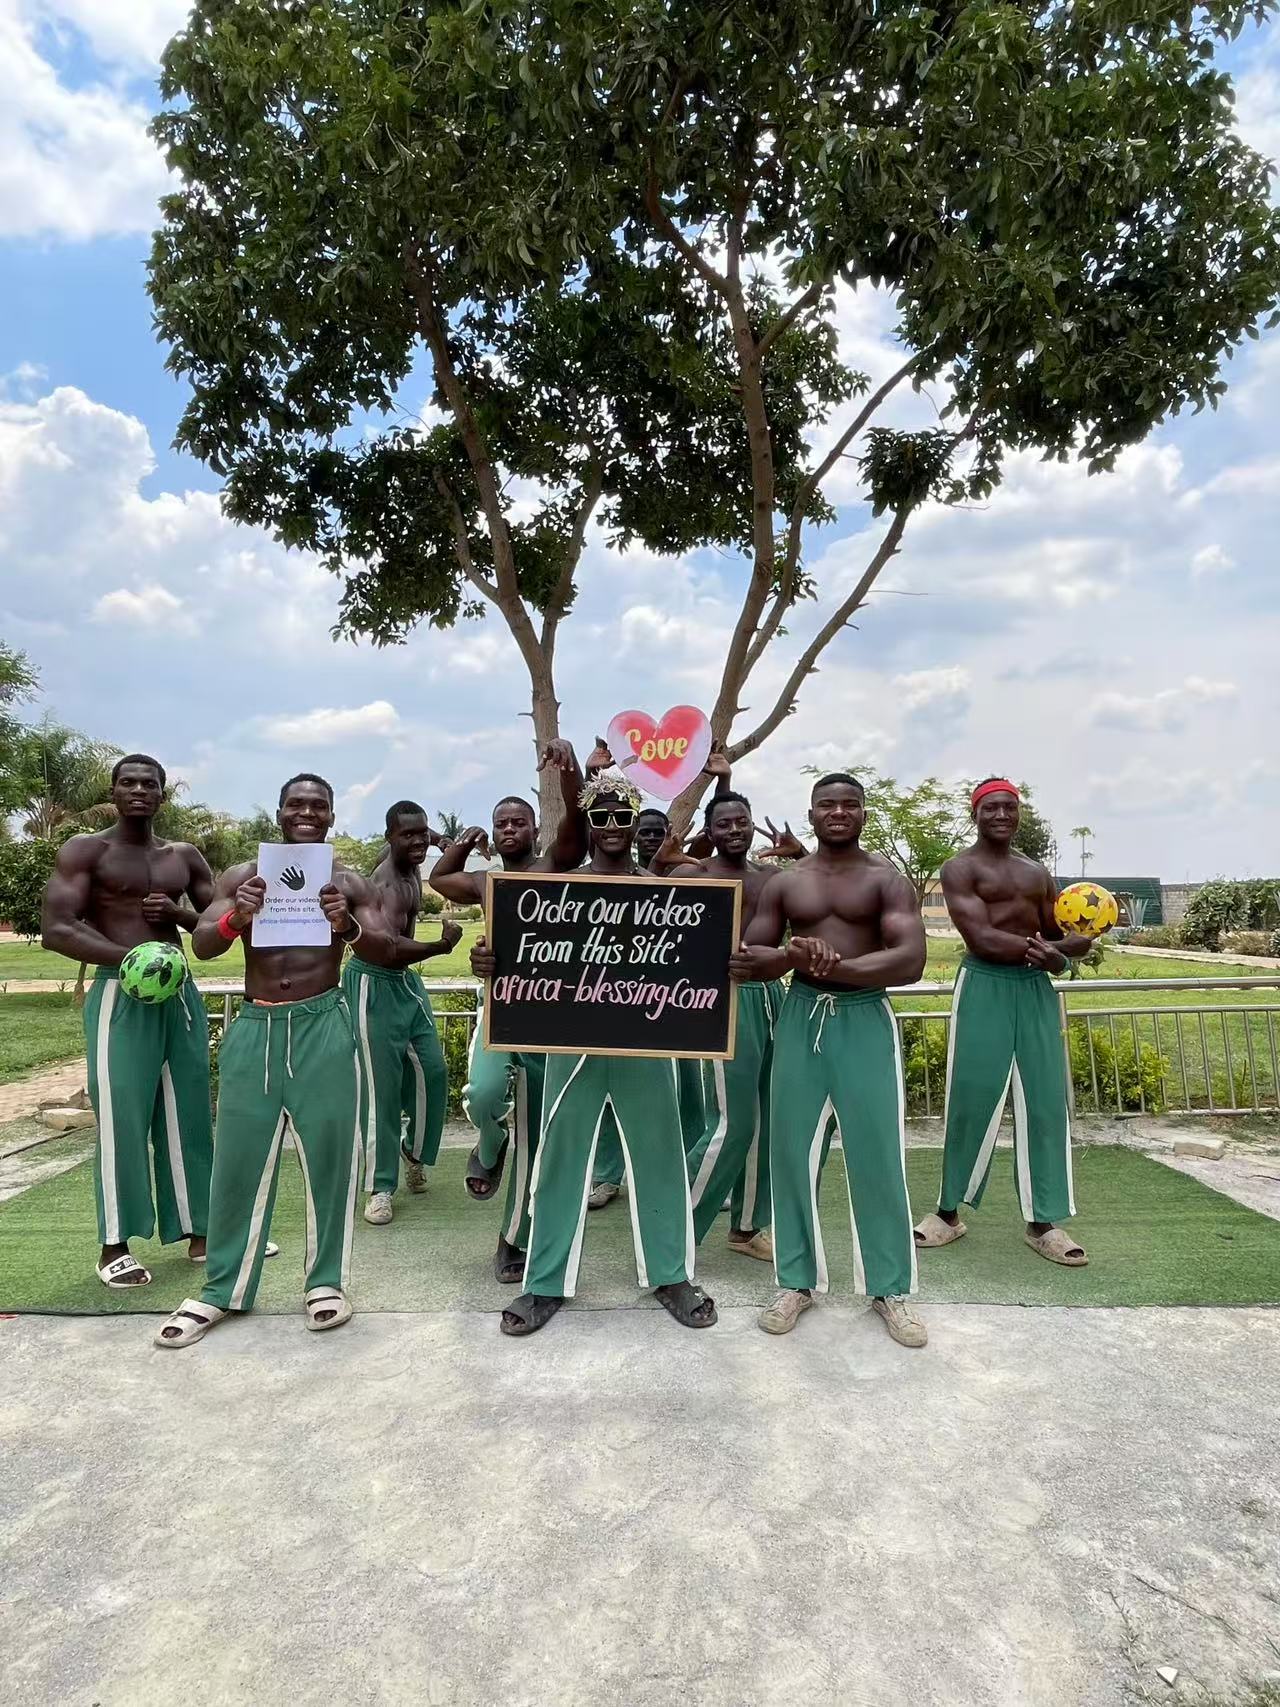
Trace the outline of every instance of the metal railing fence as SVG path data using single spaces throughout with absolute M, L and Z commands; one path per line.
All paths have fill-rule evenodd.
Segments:
M 1107 978 L 1053 981 L 1059 1000 L 1068 1093 L 1073 1113 L 1121 1116 L 1164 1113 L 1220 1115 L 1280 1111 L 1280 975 L 1238 978 L 1154 979 Z M 909 1118 L 937 1119 L 943 1115 L 951 1008 L 914 1009 L 900 1004 L 894 1008 L 902 1052 Z M 464 1062 L 476 1021 L 479 983 L 470 979 L 425 982 L 448 1063 Z M 1226 991 L 1277 991 L 1274 1002 L 1133 1004 L 1116 1007 L 1068 1004 L 1068 996 L 1091 999 L 1100 993 L 1173 992 L 1181 994 Z M 202 985 L 215 1037 L 231 1020 L 244 992 L 241 982 Z M 889 991 L 894 998 L 950 998 L 955 990 L 951 982 L 923 982 Z

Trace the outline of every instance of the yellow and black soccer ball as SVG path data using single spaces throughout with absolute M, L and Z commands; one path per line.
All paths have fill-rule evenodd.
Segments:
M 1089 937 L 1097 937 L 1109 930 L 1118 922 L 1119 910 L 1117 900 L 1107 889 L 1085 880 L 1068 886 L 1059 895 L 1055 905 L 1055 920 L 1063 931 Z

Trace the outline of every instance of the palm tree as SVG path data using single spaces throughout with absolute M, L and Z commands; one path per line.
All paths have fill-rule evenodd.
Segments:
M 1087 863 L 1093 856 L 1086 848 L 1087 841 L 1093 837 L 1094 833 L 1088 825 L 1082 825 L 1073 828 L 1070 832 L 1071 837 L 1080 839 L 1081 847 L 1081 878 L 1085 879 Z
M 19 805 L 24 833 L 31 838 L 52 839 L 60 830 L 77 824 L 96 828 L 113 821 L 116 813 L 110 801 L 110 770 L 120 750 L 107 743 L 95 741 L 46 717 L 40 724 L 24 729 L 19 739 L 16 770 L 21 778 L 22 798 Z
M 440 812 L 438 816 L 440 825 L 440 835 L 444 846 L 456 840 L 467 826 L 463 817 L 454 812 Z

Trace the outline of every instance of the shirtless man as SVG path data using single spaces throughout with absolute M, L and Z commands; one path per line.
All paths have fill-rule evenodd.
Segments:
M 816 1201 L 831 1117 L 841 1138 L 849 1190 L 856 1292 L 869 1295 L 895 1341 L 914 1348 L 928 1343 L 924 1326 L 907 1300 L 916 1287 L 916 1262 L 905 1174 L 904 1096 L 898 1035 L 885 986 L 916 981 L 926 962 L 925 934 L 913 887 L 887 860 L 858 846 L 865 818 L 864 790 L 854 777 L 840 772 L 821 778 L 813 787 L 809 817 L 819 847 L 766 885 L 731 971 L 738 979 L 771 980 L 791 969 L 793 977 L 775 1030 L 771 1106 L 771 1152 L 776 1276 L 781 1290 L 759 1319 L 763 1330 L 785 1334 L 829 1282 Z M 788 925 L 794 933 L 785 948 L 779 946 Z
M 1049 979 L 1091 948 L 1091 939 L 1062 932 L 1055 920 L 1056 883 L 1044 866 L 1017 852 L 1011 845 L 1019 823 L 1019 791 L 1005 778 L 988 778 L 975 788 L 970 802 L 978 837 L 972 846 L 943 865 L 940 877 L 950 916 L 969 950 L 955 984 L 947 1073 L 945 1147 L 938 1210 L 920 1222 L 914 1236 L 921 1247 L 950 1245 L 968 1231 L 958 1212 L 961 1202 L 978 1207 L 986 1188 L 1002 1113 L 1011 1087 L 1013 1095 L 1015 1180 L 1027 1243 L 1046 1259 L 1067 1266 L 1084 1266 L 1088 1256 L 1055 1222 L 1074 1213 L 1067 1091 L 1058 999 Z
M 783 985 L 775 981 L 744 984 L 739 993 L 734 1059 L 706 1062 L 709 1108 L 703 1132 L 688 1154 L 695 1237 L 701 1243 L 731 1192 L 729 1249 L 772 1262 L 769 1121 L 769 1103 L 774 1027 L 783 999 Z M 756 829 L 748 799 L 728 788 L 729 761 L 713 754 L 707 767 L 720 781 L 704 815 L 704 834 L 715 851 L 701 861 L 680 860 L 677 838 L 668 837 L 653 866 L 671 876 L 702 876 L 735 879 L 742 887 L 741 924 L 744 936 L 754 917 L 762 892 L 776 873 L 748 860 Z M 808 852 L 787 828 L 780 834 L 766 818 L 774 843 L 756 855 L 757 859 L 802 859 Z
M 389 965 L 374 964 L 355 952 L 343 971 L 342 987 L 352 1014 L 361 1061 L 360 1122 L 364 1154 L 365 1221 L 377 1226 L 390 1223 L 403 1152 L 406 1185 L 413 1194 L 425 1191 L 425 1168 L 434 1165 L 439 1153 L 448 1096 L 446 1063 L 427 992 L 414 968 L 421 961 L 450 952 L 462 937 L 461 925 L 444 920 L 439 940 L 417 941 L 415 934 L 422 896 L 420 869 L 432 836 L 423 807 L 403 799 L 387 810 L 385 825 L 388 850 L 369 880 L 393 938 L 393 957 Z M 408 1138 L 402 1137 L 402 1121 L 407 1116 Z
M 165 1244 L 187 1238 L 192 1261 L 204 1260 L 212 1154 L 207 1013 L 190 979 L 166 1002 L 149 1006 L 120 993 L 118 966 L 130 949 L 149 940 L 179 945 L 179 929 L 192 931 L 213 890 L 213 874 L 195 846 L 157 839 L 151 824 L 164 799 L 164 768 L 148 755 L 130 754 L 115 762 L 110 783 L 118 821 L 102 833 L 75 836 L 61 847 L 43 901 L 42 946 L 97 968 L 84 1011 L 90 1094 L 98 1125 L 94 1175 L 100 1249 L 97 1275 L 109 1288 L 148 1284 L 152 1275 L 129 1253 L 128 1240 L 153 1237 L 157 1205 L 152 1201 L 148 1137 L 154 1159 L 160 1237 Z
M 285 1132 L 291 1128 L 304 1183 L 307 1213 L 305 1305 L 309 1330 L 335 1329 L 351 1318 L 347 1297 L 354 1207 L 362 1157 L 357 1119 L 359 1071 L 349 1009 L 338 983 L 344 946 L 359 944 L 361 956 L 375 964 L 390 964 L 395 948 L 372 887 L 361 875 L 338 864 L 318 897 L 333 934 L 328 945 L 255 948 L 249 932 L 267 891 L 254 860 L 232 867 L 221 876 L 193 935 L 193 950 L 201 961 L 220 957 L 238 939 L 244 944 L 246 998 L 220 1049 L 216 1140 L 210 1204 L 206 1283 L 198 1299 L 187 1299 L 160 1328 L 153 1343 L 166 1349 L 192 1345 L 229 1312 L 252 1309 L 267 1241 Z M 286 845 L 323 844 L 334 824 L 331 784 L 310 772 L 289 779 L 280 791 L 277 821 Z
M 616 1119 L 629 1181 L 638 1284 L 648 1287 L 682 1326 L 708 1328 L 717 1320 L 713 1301 L 692 1283 L 694 1251 L 688 1184 L 680 1135 L 675 1075 L 671 1059 L 626 1056 L 554 1054 L 547 1057 L 544 1090 L 545 1113 L 533 1173 L 530 1235 L 523 1291 L 502 1313 L 501 1332 L 520 1337 L 539 1330 L 575 1294 L 594 1156 L 606 1110 Z M 591 873 L 638 878 L 632 848 L 640 796 L 623 778 L 605 774 L 589 783 L 581 796 L 591 834 Z M 495 960 L 482 937 L 472 952 L 472 971 L 484 979 L 493 976 Z
M 545 1056 L 531 1052 L 513 1053 L 483 1048 L 483 1015 L 477 1014 L 462 1108 L 480 1136 L 468 1159 L 465 1182 L 469 1195 L 482 1202 L 494 1197 L 499 1189 L 508 1147 L 514 1135 L 515 1153 L 494 1265 L 495 1277 L 505 1285 L 521 1281 L 529 1233 L 529 1190 L 540 1122 Z M 584 780 L 572 747 L 566 740 L 549 742 L 539 759 L 539 772 L 558 772 L 564 811 L 556 838 L 544 856 L 536 853 L 538 827 L 533 806 L 519 797 L 507 796 L 494 806 L 491 841 L 506 871 L 560 871 L 578 868 L 587 852 L 586 822 L 579 802 Z M 472 852 L 488 853 L 490 841 L 482 827 L 471 827 L 447 847 L 428 875 L 429 885 L 448 900 L 460 904 L 483 905 L 486 892 L 485 875 L 464 870 Z M 608 758 L 599 747 L 588 759 L 588 771 Z

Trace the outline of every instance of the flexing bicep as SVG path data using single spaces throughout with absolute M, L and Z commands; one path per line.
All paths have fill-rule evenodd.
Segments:
M 189 855 L 189 874 L 187 888 L 187 895 L 197 913 L 202 913 L 211 903 L 215 886 L 212 872 L 207 862 L 198 849 L 192 848 Z
M 786 923 L 785 906 L 785 878 L 783 874 L 775 874 L 761 890 L 754 915 L 744 935 L 744 941 L 749 946 L 777 947 L 781 943 Z

